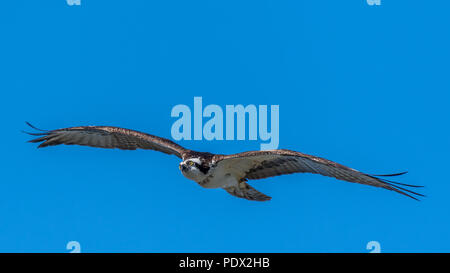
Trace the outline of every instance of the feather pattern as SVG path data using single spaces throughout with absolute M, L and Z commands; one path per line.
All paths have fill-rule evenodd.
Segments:
M 397 176 L 405 173 L 381 175 L 370 175 L 356 170 L 326 159 L 289 150 L 271 150 L 269 151 L 252 151 L 229 155 L 216 155 L 214 159 L 218 165 L 224 164 L 229 169 L 235 170 L 235 175 L 238 180 L 247 179 L 251 180 L 260 179 L 286 174 L 299 173 L 313 173 L 336 178 L 340 180 L 373 186 L 391 190 L 417 200 L 413 195 L 420 196 L 425 196 L 400 186 L 411 187 L 422 187 L 419 186 L 404 184 L 384 179 L 381 177 L 392 176 Z
M 38 148 L 63 144 L 68 145 L 79 145 L 103 148 L 117 148 L 126 150 L 145 149 L 154 150 L 169 154 L 173 154 L 181 158 L 187 151 L 185 148 L 167 139 L 144 133 L 137 131 L 116 127 L 108 126 L 89 126 L 71 127 L 48 131 L 39 129 L 28 123 L 27 124 L 33 129 L 41 131 L 43 133 L 33 133 L 25 132 L 29 134 L 40 137 L 31 140 L 28 142 L 37 143 L 41 142 Z

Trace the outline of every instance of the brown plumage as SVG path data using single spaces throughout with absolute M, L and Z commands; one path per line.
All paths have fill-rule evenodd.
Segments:
M 381 177 L 386 176 L 397 176 L 405 173 L 385 175 L 370 175 L 326 159 L 289 150 L 252 151 L 229 155 L 224 155 L 193 151 L 185 148 L 167 139 L 136 131 L 117 127 L 105 126 L 88 126 L 72 127 L 48 131 L 39 129 L 27 123 L 31 127 L 42 132 L 40 133 L 27 133 L 39 137 L 28 142 L 40 143 L 39 148 L 61 144 L 72 145 L 80 145 L 104 148 L 116 148 L 128 150 L 143 149 L 155 150 L 168 154 L 173 154 L 182 159 L 180 167 L 184 176 L 195 181 L 204 188 L 222 188 L 234 196 L 250 200 L 263 201 L 270 200 L 270 197 L 259 192 L 246 183 L 247 180 L 261 179 L 280 175 L 296 173 L 313 173 L 336 178 L 340 180 L 373 186 L 391 190 L 417 200 L 413 195 L 423 196 L 404 187 L 421 187 L 394 182 Z
M 232 165 L 237 170 L 239 179 L 244 180 L 251 180 L 260 179 L 287 174 L 298 173 L 312 173 L 332 177 L 345 181 L 379 187 L 397 192 L 417 200 L 417 199 L 406 192 L 416 195 L 423 196 L 423 195 L 404 188 L 398 185 L 410 187 L 420 187 L 422 186 L 411 185 L 394 182 L 375 176 L 395 176 L 405 174 L 406 172 L 396 174 L 382 175 L 369 175 L 356 170 L 326 159 L 289 150 L 283 149 L 278 150 L 260 151 L 252 151 L 229 155 L 216 155 L 214 159 L 219 165 L 221 161 L 233 161 Z
M 117 148 L 127 150 L 146 149 L 159 151 L 168 154 L 173 154 L 181 158 L 186 149 L 175 143 L 167 139 L 144 133 L 132 130 L 117 127 L 107 126 L 88 126 L 72 127 L 48 131 L 39 129 L 28 123 L 27 124 L 31 127 L 44 133 L 28 133 L 28 134 L 42 137 L 28 141 L 33 143 L 42 142 L 38 147 L 39 148 L 63 144 L 70 145 L 79 145 L 103 148 Z

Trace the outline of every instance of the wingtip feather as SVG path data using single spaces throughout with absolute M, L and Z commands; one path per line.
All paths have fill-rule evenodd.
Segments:
M 27 121 L 24 122 L 30 127 L 36 130 L 44 132 L 48 132 L 48 130 L 46 130 L 40 129 L 36 127 Z

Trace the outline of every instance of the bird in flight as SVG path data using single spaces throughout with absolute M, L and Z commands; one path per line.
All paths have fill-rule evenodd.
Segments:
M 39 129 L 27 122 L 30 127 L 38 131 L 34 133 L 24 132 L 39 137 L 28 141 L 34 143 L 41 142 L 38 148 L 63 144 L 70 145 L 79 145 L 103 148 L 117 148 L 125 150 L 147 149 L 174 155 L 182 159 L 179 168 L 184 177 L 194 181 L 204 188 L 222 188 L 230 194 L 237 197 L 257 201 L 266 201 L 272 198 L 258 191 L 249 185 L 246 181 L 294 173 L 313 173 L 336 178 L 340 180 L 388 189 L 417 200 L 415 196 L 425 196 L 404 187 L 422 187 L 414 185 L 403 184 L 385 179 L 384 177 L 397 176 L 407 172 L 393 174 L 375 175 L 367 174 L 326 159 L 289 150 L 283 149 L 260 151 L 251 151 L 228 155 L 216 154 L 195 151 L 187 149 L 167 139 L 149 134 L 123 128 L 107 126 L 88 126 L 72 127 L 53 130 L 45 130 Z

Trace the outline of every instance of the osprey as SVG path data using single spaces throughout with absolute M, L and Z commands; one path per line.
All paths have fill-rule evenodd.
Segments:
M 393 174 L 377 175 L 370 175 L 326 159 L 289 150 L 282 149 L 262 151 L 251 151 L 228 155 L 216 154 L 205 152 L 199 152 L 187 149 L 165 138 L 123 128 L 107 126 L 85 126 L 65 128 L 47 131 L 39 129 L 27 122 L 30 127 L 41 132 L 37 133 L 24 132 L 39 137 L 28 142 L 35 143 L 41 142 L 38 148 L 62 144 L 71 145 L 80 145 L 104 148 L 117 148 L 125 150 L 146 149 L 175 155 L 183 161 L 178 165 L 184 177 L 194 181 L 204 188 L 221 188 L 236 197 L 257 201 L 266 201 L 272 198 L 256 190 L 247 183 L 248 180 L 261 179 L 285 174 L 300 173 L 310 173 L 319 174 L 350 182 L 378 187 L 394 191 L 417 200 L 413 195 L 425 196 L 402 187 L 422 187 L 390 181 L 381 177 L 402 175 L 407 172 Z

